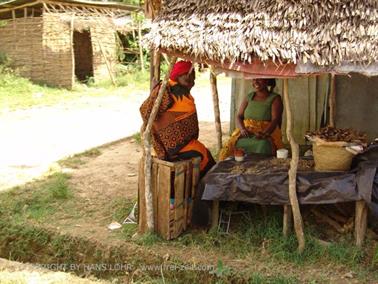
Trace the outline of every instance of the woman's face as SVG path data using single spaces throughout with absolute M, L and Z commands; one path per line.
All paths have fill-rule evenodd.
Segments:
M 253 79 L 252 81 L 252 85 L 256 91 L 261 91 L 267 89 L 268 84 L 268 80 L 267 79 L 263 79 L 257 78 L 259 79 Z
M 191 73 L 185 74 L 177 78 L 178 83 L 184 86 L 185 86 L 190 89 L 195 85 L 195 73 L 194 69 Z

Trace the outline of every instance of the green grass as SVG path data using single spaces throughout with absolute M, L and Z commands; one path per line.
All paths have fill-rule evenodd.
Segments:
M 100 80 L 96 82 L 89 80 L 88 85 L 77 82 L 72 90 L 63 89 L 42 84 L 33 83 L 28 79 L 18 76 L 16 72 L 1 63 L 8 64 L 5 59 L 0 59 L 0 111 L 7 110 L 23 109 L 38 106 L 46 106 L 58 104 L 63 102 L 76 100 L 80 98 L 109 96 L 110 95 L 124 97 L 137 93 L 149 93 L 149 72 L 145 71 L 140 71 L 137 66 L 125 66 L 119 65 L 115 85 L 108 79 Z M 197 73 L 196 86 L 201 87 L 208 87 L 210 93 L 209 77 L 208 72 Z M 219 75 L 218 80 L 219 87 L 229 83 L 230 79 Z
M 142 140 L 140 132 L 138 132 L 132 135 L 132 136 L 135 141 L 138 145 L 142 145 Z
M 64 204 L 67 209 L 68 202 L 73 196 L 72 192 L 68 185 L 69 176 L 61 173 L 55 173 L 43 181 L 38 182 L 33 185 L 26 185 L 23 187 L 17 187 L 11 190 L 1 194 L 0 203 L 0 213 L 3 217 L 12 219 L 17 223 L 22 223 L 29 219 L 36 221 L 41 222 L 59 210 Z
M 107 80 L 103 80 L 95 83 L 83 84 L 77 82 L 72 90 L 62 89 L 41 84 L 37 84 L 32 82 L 28 79 L 18 76 L 16 72 L 7 67 L 0 65 L 0 111 L 5 110 L 11 110 L 28 108 L 36 106 L 44 106 L 53 105 L 67 101 L 71 101 L 86 97 L 97 97 L 113 95 L 114 96 L 126 97 L 135 92 L 148 92 L 149 88 L 149 73 L 136 70 L 129 70 L 129 73 L 124 73 L 117 78 L 117 85 L 113 86 L 111 82 Z
M 264 218 L 261 213 L 255 211 L 250 219 L 245 217 L 238 221 L 233 221 L 235 226 L 229 234 L 224 234 L 220 233 L 216 230 L 212 230 L 208 233 L 202 232 L 187 233 L 178 238 L 175 242 L 177 246 L 196 247 L 206 251 L 214 251 L 233 258 L 244 259 L 255 257 L 269 264 L 271 259 L 276 263 L 291 263 L 296 266 L 303 267 L 310 265 L 316 265 L 320 263 L 331 265 L 341 265 L 354 271 L 362 277 L 374 271 L 374 277 L 378 277 L 377 271 L 375 271 L 377 254 L 377 251 L 373 257 L 368 256 L 369 249 L 368 244 L 363 250 L 354 246 L 353 236 L 349 235 L 341 236 L 337 242 L 332 243 L 327 247 L 318 243 L 318 237 L 315 229 L 310 226 L 306 226 L 305 236 L 306 240 L 306 248 L 302 254 L 298 253 L 297 248 L 297 241 L 294 233 L 285 239 L 282 234 L 282 213 L 272 208 L 269 213 L 269 218 Z M 296 283 L 291 281 L 287 282 L 261 282 L 264 283 Z
M 80 166 L 86 163 L 86 158 L 94 158 L 98 156 L 102 153 L 100 149 L 96 148 L 94 148 L 84 152 L 76 154 L 62 160 L 58 161 L 59 165 L 64 167 L 76 169 Z

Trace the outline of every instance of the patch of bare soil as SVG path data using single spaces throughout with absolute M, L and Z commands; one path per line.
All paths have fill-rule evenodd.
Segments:
M 134 138 L 128 138 L 106 147 L 102 147 L 100 151 L 102 154 L 94 159 L 88 159 L 87 163 L 72 172 L 71 184 L 79 196 L 85 199 L 89 199 L 93 201 L 98 199 L 103 200 L 110 200 L 118 198 L 136 199 L 137 195 L 138 163 L 142 155 L 142 147 Z M 215 149 L 215 138 L 216 136 L 214 123 L 209 122 L 200 122 L 200 135 L 199 140 L 203 143 L 210 149 Z M 225 125 L 223 132 L 226 137 L 228 130 Z

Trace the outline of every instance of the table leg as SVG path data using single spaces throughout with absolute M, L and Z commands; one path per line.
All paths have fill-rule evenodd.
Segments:
M 361 247 L 363 243 L 365 236 L 367 225 L 367 206 L 365 202 L 366 201 L 361 200 L 360 201 L 356 201 L 355 212 L 355 234 L 356 246 Z
M 216 228 L 218 226 L 219 218 L 219 201 L 215 200 L 212 203 L 212 222 L 211 226 L 212 228 Z
M 292 210 L 291 205 L 284 205 L 283 223 L 283 234 L 286 238 L 288 236 L 290 231 L 291 231 L 292 227 L 293 219 L 292 214 Z

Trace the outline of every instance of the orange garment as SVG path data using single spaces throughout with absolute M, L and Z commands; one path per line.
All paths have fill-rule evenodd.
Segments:
M 240 129 L 236 128 L 232 134 L 230 138 L 220 151 L 219 158 L 220 162 L 228 157 L 233 155 L 235 148 L 236 143 L 240 137 Z M 244 122 L 245 127 L 249 133 L 255 133 L 264 131 L 268 125 L 269 125 L 270 121 L 265 121 L 249 119 L 245 119 Z M 281 131 L 279 127 L 276 127 L 268 139 L 271 139 L 272 145 L 274 146 L 274 150 L 278 149 L 283 148 L 282 137 Z
M 185 159 L 201 155 L 200 170 L 208 170 L 214 163 L 213 159 L 209 151 L 202 143 L 197 140 L 199 132 L 197 114 L 194 99 L 190 94 L 180 95 L 175 95 L 172 91 L 172 87 L 177 86 L 177 82 L 170 80 L 168 89 L 163 95 L 162 102 L 158 111 L 157 117 L 153 124 L 152 131 L 152 140 L 155 152 L 159 159 L 168 160 Z M 157 96 L 160 85 L 158 85 L 152 92 L 148 99 L 142 105 L 140 110 L 144 123 L 143 129 L 147 123 L 149 115 Z

